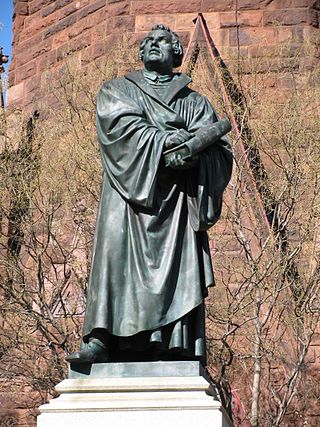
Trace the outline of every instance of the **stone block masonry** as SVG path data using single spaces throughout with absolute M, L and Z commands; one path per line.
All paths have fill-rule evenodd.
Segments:
M 60 73 L 67 58 L 72 58 L 77 65 L 84 68 L 94 61 L 106 58 L 112 50 L 112 40 L 127 31 L 138 39 L 144 36 L 155 23 L 166 23 L 181 36 L 185 47 L 194 25 L 193 21 L 199 12 L 203 13 L 213 39 L 223 58 L 231 67 L 239 51 L 242 58 L 249 58 L 262 65 L 264 60 L 274 56 L 274 48 L 283 44 L 290 44 L 290 49 L 285 49 L 289 60 L 308 38 L 319 32 L 320 12 L 320 1 L 303 0 L 132 0 L 14 0 L 13 32 L 13 56 L 9 69 L 9 89 L 7 95 L 7 107 L 10 112 L 19 107 L 28 114 L 39 108 L 46 96 L 50 97 L 51 111 L 59 107 L 55 99 L 47 93 L 48 82 Z M 227 222 L 222 219 L 209 235 L 212 255 L 221 254 L 222 245 L 228 244 L 228 255 L 234 252 L 233 261 L 241 249 L 239 243 L 233 239 L 232 230 L 228 229 Z M 267 77 L 274 92 L 292 88 L 291 76 L 278 82 L 271 75 Z M 222 258 L 219 265 L 215 259 L 216 283 L 223 282 L 223 270 L 230 261 Z M 228 286 L 235 288 L 239 279 L 237 267 L 233 262 L 232 268 L 236 272 L 231 276 Z M 228 191 L 225 198 L 226 205 L 231 205 L 232 195 Z M 9 407 L 10 402 L 6 401 L 3 407 Z M 250 74 L 251 68 L 242 70 Z M 313 63 L 307 57 L 305 63 Z M 218 236 L 225 236 L 223 241 Z
M 240 47 L 249 56 L 251 51 L 262 52 L 261 45 L 275 46 L 282 42 L 296 41 L 301 44 L 310 33 L 308 29 L 319 26 L 319 3 L 306 0 L 217 0 L 192 0 L 188 1 L 158 0 L 17 0 L 14 7 L 13 46 L 13 56 L 9 69 L 9 88 L 7 96 L 7 104 L 9 111 L 17 107 L 30 112 L 36 108 L 37 100 L 41 98 L 43 92 L 41 88 L 48 79 L 48 74 L 61 66 L 66 55 L 75 52 L 79 53 L 79 63 L 85 66 L 89 62 L 106 55 L 110 47 L 106 41 L 108 36 L 127 32 L 135 34 L 138 39 L 155 24 L 161 22 L 168 25 L 183 36 L 183 40 L 187 39 L 193 27 L 193 20 L 199 12 L 203 13 L 214 40 L 226 60 Z M 35 87 L 34 81 L 38 82 L 39 86 Z

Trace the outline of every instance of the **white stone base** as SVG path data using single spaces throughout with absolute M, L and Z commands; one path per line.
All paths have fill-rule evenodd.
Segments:
M 233 426 L 223 410 L 219 401 L 214 400 L 209 390 L 211 386 L 202 376 L 196 377 L 155 377 L 79 379 L 67 379 L 61 382 L 56 388 L 61 396 L 40 407 L 41 414 L 38 418 L 37 427 L 143 427 L 228 427 Z

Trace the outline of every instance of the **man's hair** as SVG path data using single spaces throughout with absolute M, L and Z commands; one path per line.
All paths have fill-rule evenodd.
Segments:
M 173 68 L 178 67 L 182 64 L 183 52 L 183 48 L 180 42 L 178 35 L 174 32 L 167 26 L 163 24 L 159 24 L 151 28 L 153 29 L 150 31 L 161 30 L 167 31 L 170 34 L 172 38 L 173 54 Z M 148 38 L 150 33 L 141 41 L 139 51 L 139 59 L 143 61 L 143 51 Z

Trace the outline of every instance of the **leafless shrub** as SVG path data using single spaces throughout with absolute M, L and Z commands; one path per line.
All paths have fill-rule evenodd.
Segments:
M 307 58 L 312 57 L 313 46 L 307 44 L 288 56 L 290 45 L 280 46 L 259 62 L 246 57 L 225 81 L 240 134 L 235 133 L 232 138 L 236 155 L 234 177 L 227 194 L 223 222 L 211 231 L 215 269 L 218 274 L 218 285 L 211 295 L 207 308 L 209 339 L 209 368 L 216 381 L 227 391 L 231 383 L 242 399 L 252 426 L 314 425 L 310 415 L 315 404 L 317 367 L 312 350 L 313 339 L 319 331 L 319 240 L 318 236 L 320 191 L 319 178 L 320 143 L 319 139 L 320 123 L 319 86 L 313 83 L 313 76 L 320 71 L 314 67 L 299 74 Z M 205 54 L 201 59 L 194 77 L 196 88 L 207 95 L 221 115 L 228 113 L 217 78 Z M 287 90 L 282 86 L 283 81 L 288 85 Z M 250 179 L 248 168 L 255 179 Z M 243 417 L 238 425 L 246 423 Z M 260 209 L 253 205 L 261 203 Z
M 253 426 L 312 425 L 307 409 L 316 403 L 316 374 L 311 345 L 318 330 L 319 310 L 319 242 L 317 231 L 319 220 L 319 186 L 320 134 L 319 87 L 315 82 L 316 68 L 304 69 L 303 79 L 298 73 L 303 64 L 308 46 L 292 55 L 289 47 L 283 46 L 281 51 L 264 55 L 263 64 L 255 58 L 230 58 L 230 64 L 236 64 L 231 77 L 225 80 L 230 95 L 233 112 L 238 121 L 240 133 L 231 135 L 236 155 L 234 176 L 226 195 L 223 217 L 210 233 L 217 286 L 211 293 L 207 306 L 207 320 L 209 359 L 208 369 L 228 400 L 228 391 L 236 391 L 241 398 L 247 418 L 242 417 L 239 425 L 245 426 L 249 418 Z M 48 101 L 39 106 L 40 115 L 27 120 L 21 115 L 15 114 L 15 129 L 3 115 L 0 127 L 1 160 L 0 171 L 0 265 L 1 330 L 0 335 L 1 380 L 10 380 L 19 395 L 26 389 L 31 401 L 25 405 L 36 414 L 37 405 L 51 396 L 53 386 L 65 376 L 64 355 L 79 345 L 90 261 L 95 215 L 100 191 L 101 169 L 95 133 L 95 96 L 102 81 L 113 78 L 136 66 L 133 49 L 127 49 L 129 41 L 125 36 L 110 58 L 97 60 L 82 68 L 77 54 L 68 54 L 54 74 L 47 74 Z M 194 87 L 209 97 L 221 117 L 227 110 L 216 76 L 205 55 L 200 58 L 193 75 Z M 248 171 L 248 153 L 252 161 L 252 177 Z M 282 82 L 287 82 L 291 89 L 285 92 Z

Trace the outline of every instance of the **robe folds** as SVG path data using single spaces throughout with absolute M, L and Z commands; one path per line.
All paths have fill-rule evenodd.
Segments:
M 117 338 L 117 346 L 135 350 L 144 350 L 149 342 L 160 342 L 166 349 L 175 348 L 186 350 L 189 355 L 204 356 L 203 313 L 203 301 L 207 294 L 207 287 L 213 285 L 214 281 L 206 231 L 218 220 L 221 212 L 222 194 L 230 179 L 232 167 L 232 152 L 225 137 L 200 154 L 198 163 L 194 168 L 186 170 L 175 170 L 164 166 L 163 154 L 167 138 L 181 128 L 193 133 L 217 120 L 216 114 L 207 99 L 187 87 L 191 80 L 185 74 L 176 74 L 170 83 L 166 93 L 161 99 L 144 78 L 142 71 L 136 71 L 124 77 L 107 82 L 102 87 L 97 99 L 97 130 L 104 173 L 102 191 L 97 221 L 84 327 L 84 342 L 88 341 L 93 330 L 103 330 L 106 334 Z

